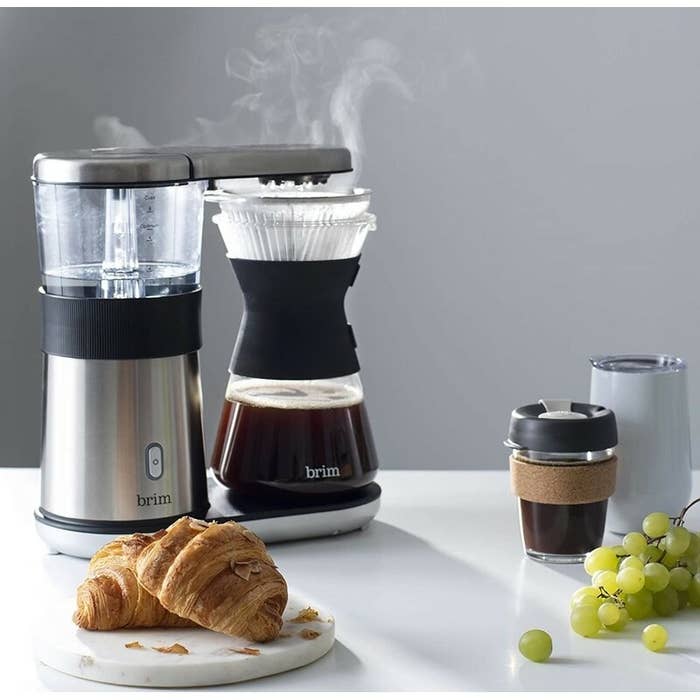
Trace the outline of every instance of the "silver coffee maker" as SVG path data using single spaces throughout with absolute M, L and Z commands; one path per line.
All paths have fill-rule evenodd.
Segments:
M 209 509 L 201 412 L 202 401 L 198 352 L 200 345 L 200 266 L 204 191 L 218 179 L 249 178 L 319 183 L 331 174 L 352 169 L 347 149 L 298 146 L 216 148 L 98 149 L 39 154 L 34 161 L 33 176 L 41 274 L 43 393 L 41 464 L 41 503 L 35 514 L 40 534 L 53 550 L 89 557 L 109 536 L 160 529 L 186 513 L 204 517 Z

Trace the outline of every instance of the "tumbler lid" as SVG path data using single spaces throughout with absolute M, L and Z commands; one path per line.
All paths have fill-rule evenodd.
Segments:
M 559 399 L 541 399 L 538 403 L 526 405 L 512 411 L 508 436 L 505 444 L 510 448 L 543 453 L 579 453 L 603 451 L 615 447 L 618 441 L 616 422 L 614 412 L 602 406 Z
M 644 373 L 672 373 L 684 371 L 687 366 L 683 359 L 672 355 L 658 354 L 623 354 L 621 355 L 602 355 L 590 357 L 590 363 L 595 369 L 612 372 L 633 373 L 639 374 Z

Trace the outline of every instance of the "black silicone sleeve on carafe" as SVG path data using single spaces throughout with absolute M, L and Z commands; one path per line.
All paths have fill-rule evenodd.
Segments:
M 322 261 L 262 261 L 233 258 L 231 262 L 244 297 L 245 308 L 231 363 L 231 373 L 247 377 L 290 380 L 301 379 L 321 379 L 348 375 L 359 371 L 354 335 L 345 315 L 344 298 L 348 289 L 353 283 L 359 269 L 359 257 Z

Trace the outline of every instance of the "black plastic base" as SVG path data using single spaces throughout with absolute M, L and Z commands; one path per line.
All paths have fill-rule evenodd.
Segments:
M 183 516 L 202 517 L 206 514 L 206 511 L 184 513 L 166 518 L 123 521 L 102 521 L 67 518 L 51 513 L 40 507 L 35 512 L 35 519 L 46 525 L 70 531 L 100 534 L 110 534 L 117 535 L 126 533 L 145 532 L 154 532 L 167 527 Z
M 111 535 L 116 535 L 140 532 L 153 532 L 167 527 L 181 517 L 187 515 L 210 521 L 228 521 L 247 522 L 294 516 L 310 515 L 357 508 L 377 501 L 381 495 L 381 488 L 375 483 L 350 491 L 346 494 L 330 496 L 328 501 L 303 504 L 285 505 L 281 503 L 264 503 L 247 499 L 236 498 L 232 493 L 210 477 L 208 481 L 211 505 L 207 512 L 192 512 L 166 518 L 124 521 L 103 521 L 75 519 L 58 516 L 39 507 L 35 512 L 35 519 L 43 525 L 76 532 Z
M 372 483 L 360 488 L 351 490 L 344 494 L 329 495 L 328 500 L 288 505 L 278 502 L 263 502 L 237 497 L 229 490 L 210 478 L 209 494 L 212 506 L 205 520 L 232 520 L 243 522 L 318 513 L 326 513 L 359 507 L 375 501 L 381 497 L 381 489 L 378 484 Z
M 268 544 L 272 543 L 338 535 L 362 529 L 373 519 L 379 510 L 381 490 L 378 485 L 372 484 L 357 490 L 345 500 L 305 507 L 268 506 L 263 510 L 257 509 L 257 504 L 245 503 L 232 499 L 226 489 L 210 479 L 210 496 L 213 504 L 206 516 L 206 520 L 222 522 L 230 520 L 242 522 Z M 115 535 L 128 535 L 138 531 L 148 532 L 167 526 L 168 522 L 151 520 L 126 523 L 104 523 L 100 524 L 51 519 L 39 510 L 35 514 L 37 531 L 52 552 L 66 554 L 82 558 L 90 558 L 99 549 L 114 539 Z

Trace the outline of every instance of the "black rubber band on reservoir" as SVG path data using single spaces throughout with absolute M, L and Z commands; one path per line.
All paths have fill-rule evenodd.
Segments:
M 270 379 L 318 379 L 345 376 L 359 371 L 354 335 L 345 315 L 344 296 L 353 283 L 359 269 L 359 257 L 320 261 L 266 261 L 231 259 L 232 265 L 244 296 L 245 308 L 231 363 L 231 372 L 241 376 Z
M 42 315 L 42 338 L 41 349 L 48 354 L 81 359 L 139 359 L 177 356 L 198 350 L 201 346 L 201 290 L 172 296 L 128 298 L 75 298 L 50 295 L 40 288 Z

